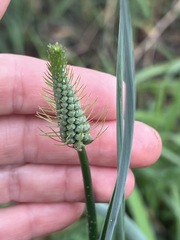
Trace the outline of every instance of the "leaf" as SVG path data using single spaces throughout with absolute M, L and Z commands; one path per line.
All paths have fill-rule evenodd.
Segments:
M 130 160 L 131 151 L 133 134 L 134 124 L 135 100 L 134 72 L 133 50 L 132 43 L 132 34 L 130 17 L 128 9 L 128 1 L 122 0 L 120 3 L 120 16 L 119 33 L 118 40 L 117 73 L 117 143 L 118 169 L 118 173 L 116 187 L 114 192 L 114 196 L 110 204 L 110 208 L 107 215 L 108 221 L 106 220 L 107 225 L 105 224 L 103 229 L 102 234 L 100 239 L 111 240 L 113 237 L 114 230 L 116 225 L 123 199 L 125 184 L 129 166 Z M 123 121 L 123 106 L 122 99 L 123 80 L 125 81 L 126 89 L 126 98 L 125 102 L 126 104 L 124 122 Z M 119 238 L 123 239 L 123 235 Z

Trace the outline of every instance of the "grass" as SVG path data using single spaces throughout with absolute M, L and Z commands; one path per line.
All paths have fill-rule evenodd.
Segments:
M 136 119 L 144 122 L 154 127 L 160 132 L 164 146 L 162 155 L 159 161 L 153 166 L 146 169 L 134 170 L 137 181 L 137 190 L 130 200 L 128 201 L 127 212 L 141 226 L 142 230 L 151 235 L 156 240 L 176 240 L 180 239 L 180 215 L 179 211 L 180 201 L 180 165 L 179 161 L 180 151 L 180 113 L 179 109 L 180 103 L 180 59 L 178 58 L 180 50 L 178 47 L 177 40 L 179 19 L 177 18 L 163 34 L 160 41 L 147 52 L 143 56 L 136 64 L 137 96 L 137 104 Z M 69 51 L 69 61 L 78 65 L 92 68 L 110 73 L 115 74 L 117 43 L 117 39 L 118 15 L 116 5 L 118 1 L 110 1 L 106 0 L 92 1 L 88 0 L 82 1 L 66 0 L 28 1 L 23 0 L 21 1 L 12 1 L 8 10 L 0 25 L 1 38 L 0 45 L 0 52 L 23 54 L 44 58 L 46 54 L 45 49 L 48 42 L 59 41 L 67 47 Z M 169 10 L 172 6 L 172 1 L 168 0 L 151 1 L 149 0 L 140 0 L 136 1 L 131 0 L 130 2 L 134 27 L 134 38 L 135 46 L 138 46 L 151 29 Z M 84 239 L 85 233 L 81 225 L 85 224 L 84 217 L 80 221 L 63 232 L 54 234 L 45 239 L 75 239 L 76 235 L 79 240 Z M 145 227 L 138 218 L 138 214 L 135 211 L 137 205 L 135 199 L 141 199 L 140 214 L 144 219 Z

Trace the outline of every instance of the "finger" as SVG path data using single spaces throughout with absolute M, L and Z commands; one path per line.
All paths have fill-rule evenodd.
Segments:
M 0 178 L 2 179 L 0 183 L 1 194 L 0 197 L 0 203 L 17 202 L 85 202 L 84 189 L 82 176 L 80 166 L 70 166 L 48 165 L 37 165 L 29 164 L 22 166 L 14 166 L 2 167 L 0 170 Z M 115 185 L 116 179 L 116 168 L 106 168 L 92 167 L 91 169 L 93 184 L 94 193 L 96 202 L 109 202 Z M 134 179 L 133 174 L 129 170 L 126 187 L 126 198 L 131 193 L 134 186 Z
M 156 162 L 159 158 L 161 154 L 162 150 L 162 141 L 160 136 L 158 132 L 153 128 L 141 122 L 136 121 L 138 122 L 135 122 L 134 134 L 133 143 L 132 153 L 131 162 L 131 167 L 135 168 L 146 167 Z
M 67 147 L 68 146 L 58 146 L 54 145 L 55 142 L 47 137 L 41 136 L 39 128 L 47 131 L 46 122 L 31 116 L 24 117 L 20 116 L 16 116 L 12 117 L 0 117 L 0 164 L 32 163 L 57 164 L 79 164 L 78 156 L 75 150 Z M 135 122 L 135 126 L 131 160 L 131 167 L 144 167 L 154 163 L 160 156 L 162 145 L 160 137 L 154 129 L 141 122 Z M 90 163 L 97 166 L 107 166 L 114 167 L 117 165 L 116 154 L 116 130 L 115 121 L 108 121 L 104 127 L 108 126 L 108 129 L 98 138 L 92 143 L 87 146 L 87 150 Z
M 23 56 L 6 54 L 0 54 L 0 66 L 1 70 L 0 81 L 0 115 L 13 114 L 11 113 L 24 114 L 35 114 L 39 107 L 45 105 L 44 100 L 40 94 L 42 93 L 42 89 L 45 85 L 43 77 L 46 70 L 46 62 L 35 58 Z M 88 101 L 92 102 L 97 99 L 98 99 L 94 109 L 94 113 L 101 112 L 104 106 L 108 114 L 107 119 L 115 119 L 115 77 L 111 75 L 88 69 L 77 67 L 73 67 L 74 75 L 74 80 L 80 75 L 82 84 L 87 84 L 85 91 L 87 95 L 91 94 L 90 100 Z
M 42 204 L 37 204 L 32 203 L 28 204 L 24 204 L 11 207 L 5 208 L 0 209 L 0 239 L 13 240 L 17 240 L 19 239 L 24 240 L 28 240 L 40 236 L 48 234 L 55 231 L 63 229 L 74 222 L 80 217 L 83 212 L 84 204 L 77 203 L 71 204 L 66 203 Z
M 5 0 L 1 1 L 0 5 L 1 3 L 0 10 L 0 21 L 2 17 L 3 16 L 10 2 L 10 0 Z

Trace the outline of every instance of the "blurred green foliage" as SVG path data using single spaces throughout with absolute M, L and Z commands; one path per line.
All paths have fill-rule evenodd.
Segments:
M 178 35 L 180 18 L 177 18 L 171 25 L 162 35 L 159 41 L 147 52 L 143 56 L 136 64 L 137 98 L 137 105 L 136 120 L 143 121 L 155 128 L 160 132 L 163 142 L 163 152 L 159 161 L 153 166 L 146 169 L 142 169 L 134 170 L 137 181 L 137 187 L 136 196 L 132 195 L 133 201 L 129 200 L 127 207 L 127 212 L 135 219 L 145 233 L 151 232 L 154 239 L 163 240 L 180 240 L 180 188 L 179 184 L 180 180 L 180 78 L 179 38 Z M 0 53 L 7 53 L 24 54 L 41 58 L 45 58 L 46 54 L 45 50 L 47 43 L 58 41 L 65 45 L 68 50 L 70 63 L 88 67 L 110 73 L 115 75 L 117 42 L 118 17 L 117 8 L 118 1 L 104 0 L 83 0 L 78 1 L 72 0 L 42 0 L 20 1 L 12 1 L 0 25 Z M 169 10 L 172 6 L 172 1 L 168 0 L 138 0 L 136 1 L 130 0 L 133 24 L 134 38 L 135 48 L 145 38 L 150 30 Z M 53 240 L 60 239 L 85 239 L 84 231 L 86 223 L 83 218 L 80 221 L 66 231 L 44 238 Z M 136 199 L 141 199 L 142 207 L 137 214 L 135 210 L 138 204 Z M 138 215 L 145 218 L 144 221 L 139 221 Z M 147 226 L 142 226 L 145 222 Z

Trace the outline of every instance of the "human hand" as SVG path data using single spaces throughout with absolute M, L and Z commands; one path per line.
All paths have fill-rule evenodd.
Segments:
M 46 70 L 46 65 L 44 61 L 29 57 L 23 56 L 5 54 L 1 54 L 0 57 L 0 128 L 0 186 L 1 192 L 0 199 L 0 203 L 17 202 L 17 205 L 6 208 L 0 210 L 0 239 L 28 239 L 62 229 L 70 224 L 79 218 L 83 211 L 84 194 L 83 187 L 83 183 L 78 158 L 75 151 L 66 147 L 55 146 L 50 138 L 40 136 L 39 128 L 46 130 L 47 123 L 34 116 L 39 106 L 44 106 L 44 101 L 40 94 L 41 90 L 44 85 L 43 74 Z M 74 76 L 81 75 L 81 79 L 82 83 L 88 83 L 86 90 L 99 99 L 93 112 L 98 112 L 105 105 L 109 113 L 105 125 L 109 127 L 106 132 L 91 144 L 87 146 L 87 151 L 89 156 L 91 167 L 95 196 L 97 202 L 105 202 L 109 201 L 115 183 L 116 175 L 116 140 L 115 136 L 116 132 L 115 99 L 115 77 L 104 73 L 77 67 L 74 67 Z M 155 162 L 159 157 L 161 150 L 161 141 L 157 132 L 153 129 L 143 123 L 135 122 L 135 127 L 131 161 L 131 167 L 145 167 Z M 131 171 L 129 171 L 126 186 L 126 196 L 128 196 L 132 190 L 134 185 L 134 178 Z
M 46 65 L 44 61 L 29 57 L 5 54 L 0 54 L 0 61 L 0 171 L 0 203 L 16 202 L 16 205 L 9 207 L 0 209 L 0 239 L 22 240 L 26 240 L 53 232 L 64 228 L 78 219 L 82 214 L 84 207 L 83 203 L 85 199 L 79 161 L 75 151 L 66 147 L 55 146 L 52 141 L 48 138 L 40 136 L 39 128 L 46 130 L 47 123 L 42 120 L 35 117 L 38 106 L 44 106 L 44 101 L 40 94 L 41 90 L 44 85 L 43 75 L 46 70 Z M 75 77 L 80 75 L 83 83 L 87 83 L 87 90 L 93 96 L 98 99 L 94 112 L 100 111 L 104 105 L 109 113 L 107 118 L 106 125 L 108 129 L 101 137 L 87 147 L 87 151 L 89 156 L 91 167 L 95 196 L 97 202 L 107 202 L 111 196 L 116 178 L 116 141 L 115 136 L 116 132 L 115 113 L 115 77 L 95 71 L 82 68 L 74 67 L 74 73 Z M 161 150 L 161 141 L 157 132 L 143 123 L 135 122 L 135 130 L 133 144 L 131 163 L 131 167 L 145 167 L 155 162 L 159 157 Z M 134 178 L 131 170 L 129 172 L 126 185 L 126 196 L 128 196 L 132 190 L 134 185 Z M 3 1 L 3 7 L 1 4 L 0 18 L 9 1 Z

